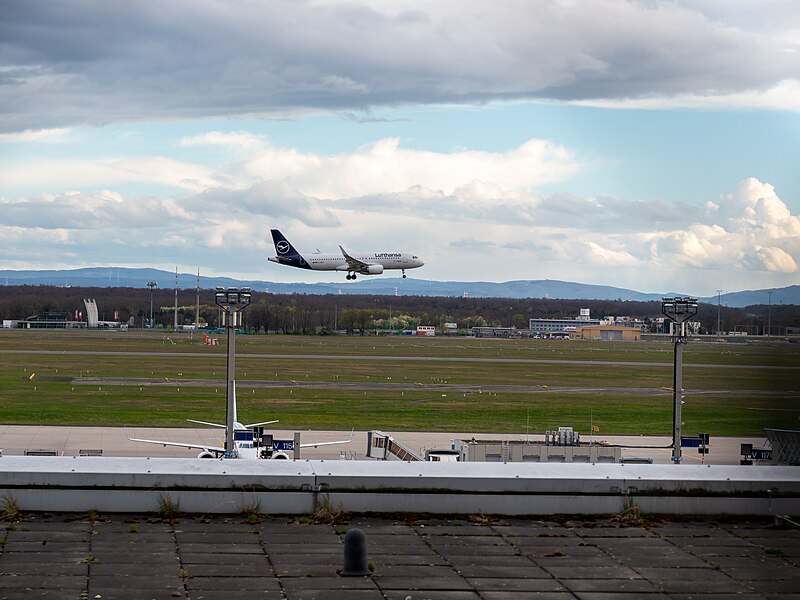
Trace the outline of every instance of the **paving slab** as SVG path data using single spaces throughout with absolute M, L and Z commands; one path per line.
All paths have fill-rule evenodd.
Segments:
M 463 577 L 472 578 L 481 578 L 502 577 L 516 579 L 538 579 L 536 578 L 549 579 L 553 576 L 530 561 L 527 565 L 516 565 L 512 566 L 496 565 L 470 565 L 459 567 L 458 571 Z
M 383 594 L 381 597 L 387 600 L 479 600 L 483 597 L 472 591 L 434 590 L 427 590 L 423 592 L 416 590 L 381 590 Z
M 18 590 L 2 589 L 0 592 L 0 599 L 5 600 L 83 600 L 83 589 L 68 590 L 64 589 L 57 590 L 39 589 L 30 589 Z
M 620 565 L 606 566 L 583 566 L 579 563 L 568 566 L 559 566 L 545 565 L 542 567 L 554 577 L 561 579 L 638 579 L 642 576 L 637 571 L 629 567 Z
M 73 590 L 78 589 L 83 590 L 86 588 L 87 578 L 86 574 L 82 575 L 52 575 L 48 576 L 39 574 L 22 574 L 20 575 L 0 575 L 0 598 L 5 592 L 1 590 L 10 589 L 56 589 Z
M 524 591 L 520 592 L 514 591 L 485 591 L 481 593 L 482 600 L 574 600 L 575 596 L 569 592 L 554 592 Z
M 576 592 L 575 595 L 579 600 L 618 600 L 625 599 L 627 596 L 616 593 L 602 592 Z M 629 595 L 630 600 L 647 600 L 672 599 L 672 596 L 662 592 L 644 593 L 641 592 L 634 595 Z
M 662 568 L 643 568 L 638 570 L 643 577 L 655 583 L 668 593 L 692 593 L 700 595 L 718 593 L 733 593 L 739 590 L 751 591 L 752 589 L 749 585 L 738 582 L 722 572 L 709 568 L 682 569 Z
M 376 565 L 419 565 L 442 566 L 449 566 L 451 562 L 431 551 L 427 554 L 406 554 L 402 553 L 392 554 L 385 554 L 378 556 L 372 556 Z
M 179 588 L 173 590 L 167 589 L 136 589 L 113 587 L 90 587 L 88 593 L 88 598 L 92 599 L 97 598 L 104 600 L 173 600 L 185 598 L 186 596 L 183 589 Z
M 284 596 L 281 590 L 228 590 L 195 590 L 190 593 L 191 600 L 250 600 L 254 599 L 261 600 L 283 600 Z
M 792 597 L 796 598 L 798 594 L 774 596 L 770 597 L 755 593 L 738 593 L 734 594 L 724 593 L 718 594 L 709 594 L 702 596 L 702 600 L 764 600 L 764 598 L 775 598 L 775 600 L 788 600 Z M 698 600 L 700 597 L 696 594 L 677 594 L 673 593 L 668 596 L 674 600 Z
M 384 596 L 378 589 L 368 590 L 300 590 L 299 592 L 294 590 L 284 590 L 286 600 L 384 600 Z
M 467 578 L 468 583 L 482 594 L 486 591 L 513 591 L 520 592 L 553 591 L 567 591 L 567 588 L 561 583 L 554 579 L 532 579 L 490 578 Z

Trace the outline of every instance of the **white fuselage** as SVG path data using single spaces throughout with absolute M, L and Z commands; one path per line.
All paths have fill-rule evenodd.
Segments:
M 394 252 L 380 252 L 364 253 L 352 253 L 353 258 L 368 264 L 380 264 L 386 269 L 408 269 L 422 266 L 422 261 L 410 253 Z M 312 253 L 303 255 L 309 265 L 313 270 L 338 271 L 346 271 L 350 270 L 347 262 L 341 254 L 329 253 Z
M 300 261 L 295 258 L 289 260 L 279 256 L 269 257 L 268 260 L 275 263 L 308 268 L 321 271 L 354 271 L 341 253 L 308 253 L 302 255 Z M 385 270 L 394 269 L 410 269 L 423 266 L 424 262 L 418 256 L 405 252 L 360 252 L 350 255 L 354 258 L 368 265 L 381 265 Z M 306 262 L 303 266 L 301 261 Z

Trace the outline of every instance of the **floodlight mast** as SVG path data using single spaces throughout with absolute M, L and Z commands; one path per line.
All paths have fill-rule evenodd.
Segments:
M 682 383 L 682 346 L 687 343 L 685 324 L 697 314 L 697 299 L 688 297 L 664 297 L 662 301 L 662 313 L 674 323 L 673 331 L 674 357 L 673 392 L 673 445 L 672 462 L 681 463 Z
M 227 384 L 226 407 L 226 423 L 225 458 L 238 458 L 235 447 L 234 438 L 235 402 L 235 347 L 236 325 L 241 323 L 240 312 L 250 304 L 251 298 L 251 291 L 249 287 L 237 288 L 227 288 L 217 287 L 215 294 L 215 304 L 222 309 L 223 321 L 227 329 Z
M 158 284 L 156 280 L 151 280 L 146 284 L 150 291 L 150 328 L 153 329 L 153 298 L 154 290 L 158 289 Z

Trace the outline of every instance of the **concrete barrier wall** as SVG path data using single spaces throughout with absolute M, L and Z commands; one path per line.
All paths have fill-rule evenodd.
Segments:
M 595 514 L 619 513 L 632 503 L 647 513 L 684 514 L 800 514 L 800 467 L 517 463 L 440 463 L 381 461 L 270 461 L 87 457 L 38 457 L 0 456 L 0 501 L 11 497 L 21 510 L 50 511 L 157 512 L 164 498 L 180 505 L 181 511 L 203 513 L 236 513 L 254 505 L 267 514 L 308 514 L 324 503 L 347 512 L 421 512 L 445 514 L 474 513 L 509 515 Z

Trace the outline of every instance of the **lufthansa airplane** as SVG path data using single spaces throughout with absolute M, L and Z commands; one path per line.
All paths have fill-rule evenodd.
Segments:
M 277 256 L 267 258 L 272 262 L 304 269 L 328 271 L 347 271 L 346 280 L 356 279 L 358 273 L 365 275 L 378 275 L 389 269 L 399 269 L 403 271 L 402 278 L 406 277 L 405 270 L 423 266 L 424 262 L 417 256 L 410 253 L 402 252 L 349 253 L 339 246 L 341 254 L 317 252 L 303 255 L 298 252 L 279 230 L 273 228 L 271 232 Z

